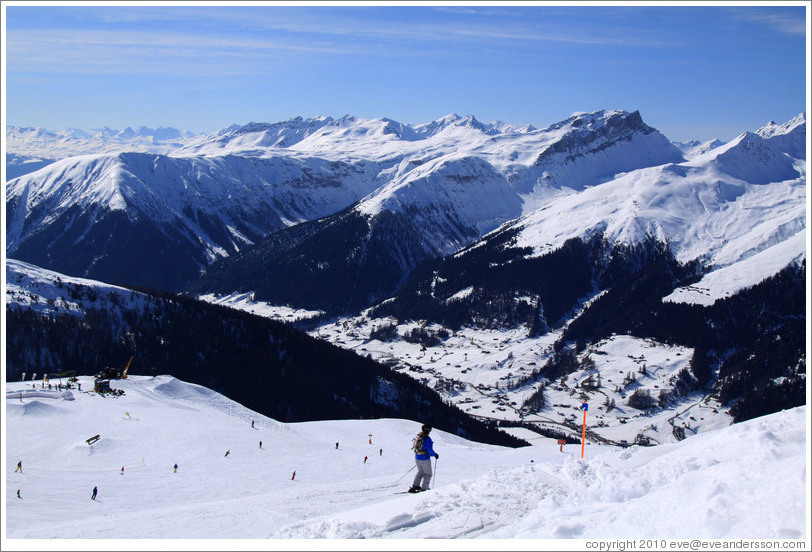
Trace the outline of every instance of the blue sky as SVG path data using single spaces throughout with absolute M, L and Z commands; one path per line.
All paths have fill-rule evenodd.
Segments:
M 729 138 L 773 120 L 782 123 L 808 108 L 806 5 L 648 5 L 574 4 L 569 6 L 538 4 L 405 5 L 381 4 L 315 6 L 250 3 L 240 6 L 94 4 L 89 6 L 5 3 L 4 8 L 6 124 L 54 129 L 145 126 L 167 126 L 209 133 L 234 123 L 275 122 L 297 116 L 333 116 L 388 117 L 404 123 L 425 123 L 451 113 L 474 116 L 480 120 L 547 126 L 576 112 L 600 109 L 640 110 L 643 120 L 673 140 Z

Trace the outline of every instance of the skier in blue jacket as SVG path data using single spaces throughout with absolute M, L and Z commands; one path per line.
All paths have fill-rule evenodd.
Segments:
M 439 455 L 433 450 L 433 444 L 432 440 L 429 436 L 431 429 L 431 425 L 423 425 L 420 432 L 413 441 L 413 449 L 415 453 L 415 459 L 417 470 L 412 486 L 409 490 L 410 493 L 414 493 L 428 490 L 432 475 L 432 471 L 430 458 L 433 456 L 438 459 Z

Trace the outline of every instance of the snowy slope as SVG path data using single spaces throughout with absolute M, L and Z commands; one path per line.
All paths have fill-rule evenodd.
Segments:
M 799 263 L 806 258 L 806 249 L 808 233 L 805 229 L 776 244 L 766 248 L 741 261 L 710 272 L 697 283 L 679 288 L 662 299 L 666 301 L 706 305 L 712 305 L 716 300 L 734 295 L 740 290 L 754 285 L 760 282 L 766 277 L 777 273 L 785 267 L 793 263 Z
M 17 199 L 19 212 L 9 217 L 7 242 L 12 253 L 30 228 L 48 224 L 73 208 L 123 210 L 134 216 L 138 213 L 159 224 L 181 218 L 204 243 L 210 255 L 217 256 L 223 248 L 232 249 L 232 244 L 218 243 L 210 227 L 218 227 L 237 244 L 251 241 L 239 231 L 249 229 L 256 235 L 263 235 L 288 223 L 321 216 L 350 203 L 370 191 L 364 169 L 312 160 L 305 163 L 281 159 L 257 160 L 235 157 L 199 158 L 178 158 L 147 154 L 128 153 L 112 156 L 81 156 L 60 161 L 42 170 L 9 182 L 7 190 L 8 199 Z M 32 220 L 32 214 L 44 210 L 48 213 L 41 218 Z M 208 217 L 219 224 L 206 223 Z
M 367 195 L 374 185 L 374 168 L 315 159 L 303 160 L 283 158 L 261 159 L 231 156 L 182 158 L 143 153 L 125 153 L 113 155 L 79 156 L 59 161 L 7 183 L 7 224 L 6 243 L 8 255 L 68 274 L 130 284 L 177 290 L 198 277 L 201 271 L 214 260 L 233 253 L 286 226 L 332 213 Z
M 520 229 L 517 246 L 532 247 L 536 256 L 557 248 L 572 237 L 587 237 L 601 233 L 611 242 L 638 243 L 650 236 L 668 242 L 677 260 L 686 262 L 698 259 L 712 270 L 730 267 L 781 243 L 785 262 L 760 264 L 760 271 L 747 270 L 747 279 L 739 279 L 731 289 L 719 290 L 714 294 L 733 293 L 743 287 L 757 283 L 791 263 L 805 258 L 805 241 L 797 236 L 805 234 L 806 225 L 806 181 L 805 162 L 794 160 L 754 134 L 746 133 L 735 140 L 687 162 L 633 171 L 600 185 L 552 202 L 547 206 L 511 223 L 507 227 Z
M 808 537 L 806 407 L 793 409 L 660 447 L 619 449 L 589 444 L 581 460 L 579 446 L 566 445 L 562 454 L 551 440 L 517 450 L 477 444 L 435 429 L 432 434 L 438 454 L 432 491 L 419 495 L 392 495 L 410 485 L 412 461 L 408 448 L 420 422 L 395 419 L 357 420 L 287 424 L 260 416 L 207 389 L 166 376 L 136 377 L 111 383 L 125 395 L 107 398 L 91 392 L 91 378 L 78 378 L 83 388 L 47 397 L 31 392 L 31 382 L 7 382 L 5 398 L 6 446 L 4 453 L 4 547 L 38 542 L 47 547 L 67 539 L 393 539 L 458 538 L 563 539 L 561 545 L 583 547 L 589 538 L 757 538 L 800 539 Z M 89 500 L 93 486 L 99 487 L 97 501 Z M 535 539 L 534 548 L 556 545 Z M 98 434 L 101 438 L 91 446 L 85 440 Z M 18 461 L 22 462 L 23 474 L 13 472 Z
M 99 281 L 70 277 L 13 259 L 5 259 L 5 288 L 4 305 L 22 310 L 31 310 L 38 313 L 49 315 L 65 313 L 83 317 L 89 309 L 98 308 L 104 302 L 95 300 L 111 293 L 118 294 L 127 304 L 137 302 L 143 298 L 143 294 L 124 288 L 103 283 Z M 66 286 L 83 287 L 93 292 L 82 296 L 64 291 Z

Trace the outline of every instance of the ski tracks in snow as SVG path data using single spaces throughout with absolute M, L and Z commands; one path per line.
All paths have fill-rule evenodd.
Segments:
M 270 538 L 430 538 L 446 539 L 479 537 L 511 523 L 537 509 L 540 501 L 551 494 L 566 495 L 571 488 L 541 466 L 530 465 L 506 470 L 491 469 L 481 477 L 437 488 L 428 492 L 376 501 L 373 505 L 346 512 L 324 519 L 303 521 L 289 525 L 270 535 Z M 513 489 L 506 493 L 504 489 Z

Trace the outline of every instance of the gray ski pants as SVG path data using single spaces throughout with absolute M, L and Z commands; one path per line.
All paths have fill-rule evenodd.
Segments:
M 413 483 L 413 487 L 419 487 L 423 490 L 428 490 L 432 475 L 431 458 L 425 460 L 415 459 L 417 470 Z

